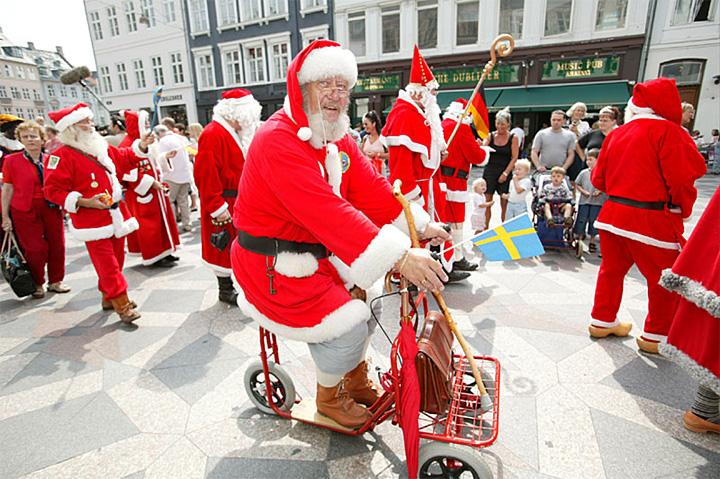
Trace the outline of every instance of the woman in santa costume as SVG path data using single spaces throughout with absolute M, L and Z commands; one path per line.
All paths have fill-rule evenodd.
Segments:
M 224 92 L 213 110 L 213 121 L 206 126 L 199 138 L 198 153 L 195 158 L 194 171 L 195 183 L 199 191 L 201 211 L 202 253 L 203 263 L 212 270 L 218 280 L 219 292 L 219 300 L 232 305 L 237 305 L 237 293 L 234 288 L 231 277 L 231 247 L 236 235 L 232 224 L 233 206 L 238 195 L 238 186 L 243 170 L 247 150 L 260 119 L 261 105 L 255 100 L 250 91 L 243 89 L 236 89 Z M 213 234 L 226 236 L 227 245 L 221 249 L 210 240 Z
M 453 243 L 459 246 L 454 249 L 454 258 L 453 269 L 461 271 L 472 271 L 478 268 L 478 264 L 469 262 L 464 256 L 462 244 L 463 238 L 463 225 L 466 213 L 466 204 L 469 199 L 469 193 L 467 189 L 467 179 L 472 165 L 483 166 L 488 163 L 491 147 L 481 146 L 474 136 L 471 129 L 472 117 L 470 113 L 460 120 L 467 105 L 467 100 L 459 98 L 449 105 L 443 118 L 442 126 L 445 140 L 449 140 L 459 120 L 461 123 L 448 149 L 448 156 L 440 165 L 441 180 L 446 186 L 446 199 L 445 220 L 450 221 Z
M 633 325 L 628 322 L 620 322 L 617 317 L 622 295 L 624 278 L 633 264 L 637 265 L 648 284 L 648 311 L 642 335 L 636 339 L 640 350 L 657 354 L 659 343 L 666 341 L 679 297 L 659 286 L 661 271 L 672 266 L 685 242 L 683 221 L 690 218 L 697 193 L 693 183 L 706 173 L 705 162 L 691 138 L 681 127 L 682 108 L 675 80 L 660 78 L 635 85 L 632 98 L 628 102 L 625 124 L 611 132 L 606 138 L 591 179 L 594 187 L 608 194 L 608 200 L 604 205 L 594 226 L 599 229 L 603 257 L 598 276 L 589 331 L 592 337 L 626 336 Z
M 659 349 L 661 354 L 673 360 L 683 367 L 700 383 L 693 406 L 684 416 L 684 424 L 690 430 L 703 433 L 712 432 L 720 434 L 720 189 L 718 187 L 683 250 L 671 269 L 663 271 L 660 285 L 680 295 L 679 303 L 666 344 L 661 344 Z
M 125 236 L 138 228 L 137 220 L 131 217 L 122 199 L 122 189 L 117 177 L 137 167 L 139 159 L 132 150 L 145 154 L 152 137 L 146 137 L 135 142 L 132 148 L 119 149 L 111 146 L 97 133 L 91 120 L 93 113 L 85 104 L 81 103 L 49 114 L 60 132 L 59 137 L 64 145 L 53 152 L 48 161 L 47 168 L 49 172 L 43 189 L 46 198 L 53 203 L 62 205 L 69 214 L 72 222 L 71 235 L 85 242 L 91 260 L 99 278 L 99 288 L 103 295 L 102 305 L 104 309 L 115 309 L 123 322 L 129 323 L 139 318 L 140 314 L 134 309 L 138 306 L 127 297 L 127 282 L 122 273 L 124 262 Z
M 381 139 L 389 150 L 388 166 L 390 173 L 388 179 L 392 185 L 397 178 L 402 181 L 401 191 L 411 203 L 416 203 L 423 207 L 434 220 L 445 223 L 446 199 L 441 182 L 439 169 L 447 148 L 442 128 L 439 107 L 436 100 L 436 91 L 439 86 L 426 62 L 415 45 L 409 82 L 405 89 L 399 91 L 398 99 L 393 106 L 382 132 Z M 470 273 L 454 271 L 452 261 L 455 253 L 451 249 L 443 255 L 443 265 L 449 273 L 449 281 L 459 281 L 467 278 Z M 452 245 L 448 242 L 445 248 Z
M 370 406 L 379 396 L 378 390 L 368 378 L 365 354 L 374 325 L 370 321 L 370 310 L 359 288 L 368 288 L 394 267 L 421 288 L 441 288 L 446 274 L 426 249 L 411 249 L 401 205 L 393 198 L 390 184 L 378 174 L 347 132 L 350 122 L 346 111 L 349 93 L 357 78 L 357 66 L 353 54 L 333 41 L 317 40 L 301 51 L 288 68 L 287 95 L 283 109 L 276 112 L 259 128 L 248 151 L 234 212 L 234 223 L 238 231 L 237 243 L 232 250 L 232 269 L 241 289 L 238 300 L 240 308 L 267 329 L 286 338 L 307 342 L 316 367 L 318 411 L 347 427 L 359 427 L 370 415 L 360 404 Z M 421 233 L 438 243 L 450 237 L 438 224 L 429 224 L 429 216 L 419 206 L 414 205 L 415 220 Z
M 128 247 L 130 254 L 141 254 L 142 264 L 148 266 L 171 267 L 178 259 L 174 254 L 180 244 L 176 221 L 165 188 L 162 183 L 162 173 L 156 160 L 160 153 L 156 147 L 151 147 L 148 154 L 136 153 L 140 159 L 137 167 L 121 176 L 126 188 L 125 199 L 131 212 L 139 224 L 139 229 L 128 237 Z M 137 112 L 126 110 L 122 112 L 126 122 L 128 132 L 124 140 L 130 138 L 134 142 L 142 136 L 148 134 L 148 113 L 143 110 Z

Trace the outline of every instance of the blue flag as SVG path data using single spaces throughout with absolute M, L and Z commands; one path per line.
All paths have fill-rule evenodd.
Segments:
M 529 217 L 526 213 L 505 222 L 493 230 L 485 231 L 472 238 L 473 243 L 478 246 L 489 261 L 504 261 L 543 255 L 545 251 Z
M 154 111 L 151 124 L 151 130 L 153 129 L 156 124 L 158 113 L 158 108 L 160 99 L 162 95 L 163 87 L 159 87 L 155 92 L 153 97 L 153 101 Z

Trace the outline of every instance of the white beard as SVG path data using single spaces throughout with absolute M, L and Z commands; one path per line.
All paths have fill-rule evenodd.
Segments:
M 334 122 L 330 122 L 323 120 L 321 112 L 313 113 L 307 113 L 306 109 L 306 113 L 308 120 L 308 125 L 312 132 L 312 136 L 309 141 L 312 146 L 317 149 L 322 148 L 326 142 L 334 142 L 343 138 L 347 132 L 350 125 L 350 120 L 348 115 L 344 111 L 340 114 L 338 119 Z
M 423 95 L 421 102 L 425 112 L 426 124 L 430 127 L 433 141 L 441 151 L 446 149 L 447 145 L 445 141 L 441 121 L 441 110 L 437 103 L 437 100 L 435 96 L 428 93 Z
M 88 131 L 78 128 L 74 125 L 68 127 L 57 135 L 63 144 L 77 149 L 94 157 L 114 174 L 115 172 L 115 166 L 108 154 L 108 144 L 104 138 L 95 130 Z

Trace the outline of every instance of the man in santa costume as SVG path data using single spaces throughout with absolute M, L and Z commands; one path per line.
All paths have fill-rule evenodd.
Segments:
M 148 155 L 141 155 L 137 167 L 125 173 L 121 178 L 126 187 L 125 199 L 132 214 L 139 222 L 139 229 L 129 236 L 129 253 L 142 255 L 142 264 L 147 266 L 172 267 L 178 259 L 174 254 L 180 243 L 176 222 L 166 189 L 162 183 L 162 172 L 158 163 L 158 158 L 161 154 L 156 144 L 152 145 Z M 149 134 L 148 112 L 143 110 L 137 111 L 126 110 L 121 113 L 125 119 L 128 133 L 125 138 L 134 142 L 142 136 Z
M 420 288 L 442 289 L 442 280 L 446 279 L 441 266 L 426 249 L 410 249 L 407 224 L 400 205 L 393 197 L 390 184 L 378 174 L 347 132 L 350 122 L 346 111 L 350 91 L 357 80 L 357 67 L 354 55 L 333 41 L 317 40 L 300 52 L 289 66 L 286 97 L 283 109 L 276 112 L 259 128 L 249 149 L 235 205 L 234 223 L 238 230 L 237 244 L 232 248 L 232 270 L 241 288 L 238 303 L 242 310 L 270 331 L 287 338 L 307 342 L 316 367 L 318 412 L 347 427 L 357 428 L 371 416 L 365 406 L 371 406 L 381 395 L 368 376 L 365 355 L 374 326 L 363 288 L 368 288 L 394 267 Z M 413 210 L 420 234 L 438 244 L 450 237 L 437 223 L 429 224 L 429 216 L 417 205 Z
M 440 110 L 436 98 L 438 84 L 423 57 L 415 45 L 409 82 L 405 90 L 399 90 L 398 99 L 393 106 L 381 135 L 381 139 L 389 150 L 389 180 L 392 185 L 399 178 L 402 182 L 401 192 L 410 202 L 418 204 L 425 209 L 433 220 L 445 223 L 446 198 L 441 183 L 439 168 L 442 161 L 446 156 L 446 144 L 441 123 Z M 451 249 L 443 255 L 443 264 L 448 273 L 449 282 L 459 281 L 467 278 L 470 273 L 454 270 L 452 264 L 454 253 Z M 451 246 L 449 241 L 443 248 Z
M 591 178 L 594 187 L 609 195 L 594 226 L 599 229 L 603 257 L 597 280 L 594 305 L 589 330 L 592 337 L 625 336 L 631 331 L 632 323 L 618 321 L 617 314 L 621 303 L 624 278 L 633 264 L 637 265 L 648 284 L 648 311 L 642 335 L 636 339 L 640 350 L 657 354 L 659 343 L 666 341 L 678 300 L 676 296 L 658 284 L 662 270 L 672 266 L 685 242 L 683 221 L 690 218 L 697 193 L 693 183 L 706 173 L 705 162 L 694 143 L 681 127 L 682 110 L 679 94 L 674 80 L 659 78 L 636 85 L 626 111 L 626 124 L 612 131 L 606 138 Z
M 467 188 L 467 179 L 472 165 L 484 166 L 489 161 L 489 153 L 492 149 L 482 145 L 474 136 L 471 129 L 472 115 L 468 114 L 461 118 L 467 106 L 467 100 L 459 98 L 449 105 L 443 118 L 442 125 L 445 141 L 449 140 L 459 121 L 461 123 L 448 149 L 447 157 L 440 166 L 441 180 L 446 186 L 446 198 L 445 219 L 450 222 L 453 244 L 458 245 L 454 250 L 453 270 L 464 271 L 472 271 L 478 268 L 479 264 L 469 262 L 464 256 L 462 243 L 463 239 L 463 225 L 466 213 L 466 204 L 470 197 Z
M 94 113 L 84 104 L 80 103 L 72 107 L 48 113 L 59 131 L 59 137 L 64 145 L 53 152 L 46 167 L 49 171 L 44 188 L 45 197 L 50 201 L 63 206 L 70 216 L 72 223 L 71 232 L 76 238 L 85 242 L 91 260 L 99 278 L 99 288 L 103 295 L 102 309 L 114 309 L 125 324 L 140 318 L 135 302 L 129 300 L 127 293 L 127 282 L 122 273 L 125 251 L 125 236 L 138 228 L 137 220 L 131 217 L 122 199 L 122 188 L 117 177 L 137 167 L 139 159 L 136 154 L 146 156 L 153 137 L 146 136 L 136 141 L 131 148 L 120 149 L 110 146 L 95 130 L 91 120 Z
M 231 247 L 236 234 L 232 224 L 233 206 L 238 195 L 238 187 L 243 170 L 247 150 L 260 119 L 261 105 L 255 100 L 250 91 L 243 89 L 235 89 L 223 92 L 222 98 L 213 109 L 213 121 L 205 127 L 199 139 L 198 152 L 195 158 L 194 175 L 200 198 L 202 243 L 202 259 L 204 264 L 211 269 L 217 278 L 219 289 L 219 300 L 232 305 L 237 305 L 237 292 L 234 288 L 231 276 Z M 211 241 L 212 234 L 217 238 L 225 237 L 226 245 L 222 249 Z

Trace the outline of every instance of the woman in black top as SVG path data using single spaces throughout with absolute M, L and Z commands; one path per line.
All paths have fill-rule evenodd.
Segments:
M 601 148 L 606 136 L 616 127 L 621 114 L 620 110 L 615 107 L 606 106 L 599 112 L 599 129 L 590 131 L 576 141 L 576 151 L 584 163 L 586 157 L 585 152 L 595 148 Z
M 494 193 L 501 195 L 501 218 L 504 222 L 507 205 L 507 199 L 502 198 L 502 194 L 509 193 L 509 185 L 513 169 L 519 155 L 519 143 L 518 138 L 509 132 L 511 125 L 511 117 L 509 107 L 497 112 L 495 122 L 496 130 L 484 139 L 483 145 L 493 148 L 495 152 L 491 153 L 489 161 L 484 170 L 483 177 L 487 182 L 486 202 L 492 201 Z M 491 215 L 491 208 L 486 208 L 486 226 L 489 227 Z

